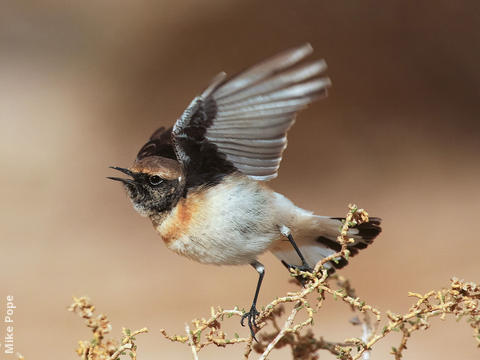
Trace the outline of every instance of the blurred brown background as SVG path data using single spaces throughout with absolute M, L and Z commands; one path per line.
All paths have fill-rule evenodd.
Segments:
M 479 282 L 478 239 L 479 184 L 480 6 L 478 1 L 253 1 L 249 0 L 181 1 L 110 1 L 81 2 L 1 0 L 0 15 L 0 159 L 1 237 L 0 274 L 2 315 L 7 293 L 16 299 L 15 348 L 29 359 L 73 358 L 77 340 L 91 337 L 79 319 L 65 310 L 73 295 L 89 294 L 101 312 L 109 314 L 117 336 L 122 325 L 131 328 L 149 327 L 152 333 L 139 337 L 140 359 L 191 359 L 189 348 L 163 340 L 159 328 L 181 333 L 187 320 L 209 314 L 210 305 L 248 306 L 258 277 L 250 267 L 215 267 L 196 264 L 169 252 L 153 231 L 149 221 L 136 215 L 119 185 L 106 180 L 109 165 L 128 166 L 145 140 L 157 126 L 171 124 L 189 102 L 220 69 L 233 73 L 280 50 L 309 41 L 315 47 L 315 56 L 326 58 L 333 85 L 328 98 L 302 113 L 289 135 L 289 145 L 278 178 L 269 184 L 301 206 L 321 214 L 342 216 L 351 201 L 384 218 L 384 232 L 374 245 L 341 272 L 351 279 L 360 296 L 384 310 L 406 311 L 412 300 L 406 297 L 408 290 L 421 292 L 447 285 L 451 276 Z M 406 359 L 479 359 L 468 324 L 436 320 L 432 329 L 411 339 Z M 331 302 L 316 320 L 318 334 L 336 341 L 359 335 L 360 330 L 347 322 L 351 315 L 346 307 Z M 259 305 L 293 288 L 282 265 L 268 253 L 262 259 L 268 269 Z M 391 344 L 387 342 L 372 353 L 372 359 L 387 359 Z M 208 350 L 199 354 L 206 359 L 225 359 L 225 351 Z M 230 358 L 240 358 L 243 347 L 227 350 Z M 288 359 L 290 354 L 282 350 L 271 356 L 275 359 Z M 234 326 L 242 336 L 249 330 Z M 194 275 L 198 280 L 184 286 Z

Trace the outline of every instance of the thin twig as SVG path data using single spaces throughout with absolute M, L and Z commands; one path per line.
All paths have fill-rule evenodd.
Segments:
M 121 345 L 109 359 L 110 360 L 114 360 L 118 359 L 118 358 L 124 351 L 132 349 L 132 344 L 130 343 L 126 343 L 128 344 Z
M 196 348 L 190 329 L 189 325 L 186 322 L 185 326 L 185 330 L 187 334 L 189 341 L 190 345 L 194 360 L 199 360 L 198 355 Z
M 270 353 L 278 342 L 284 337 L 286 333 L 292 330 L 291 327 L 296 315 L 298 311 L 298 307 L 296 306 L 295 306 L 286 321 L 283 328 L 282 329 L 277 335 L 272 342 L 270 342 L 265 350 L 258 360 L 265 360 Z
M 397 360 L 401 360 L 411 334 L 419 330 L 427 329 L 430 325 L 429 321 L 433 316 L 443 319 L 448 315 L 452 315 L 459 321 L 464 316 L 473 330 L 474 336 L 480 348 L 480 286 L 475 284 L 456 279 L 452 279 L 449 287 L 423 294 L 408 293 L 417 300 L 404 315 L 388 312 L 383 313 L 360 299 L 346 279 L 337 276 L 336 285 L 332 284 L 327 274 L 326 261 L 336 261 L 342 257 L 348 260 L 349 228 L 357 226 L 368 220 L 368 213 L 350 204 L 349 211 L 338 238 L 342 250 L 317 263 L 313 273 L 291 269 L 292 277 L 303 277 L 304 287 L 294 292 L 288 292 L 285 296 L 276 298 L 267 305 L 257 318 L 259 331 L 271 323 L 273 332 L 257 331 L 258 342 L 254 343 L 252 337 L 229 336 L 222 329 L 223 322 L 230 317 L 242 317 L 244 312 L 236 307 L 232 310 L 224 310 L 219 307 L 211 309 L 211 316 L 207 319 L 193 319 L 191 326 L 185 324 L 186 335 L 168 335 L 164 328 L 159 331 L 169 340 L 188 344 L 191 349 L 194 360 L 198 360 L 198 353 L 205 346 L 212 345 L 223 347 L 240 343 L 246 343 L 244 358 L 248 360 L 253 350 L 261 355 L 258 360 L 266 360 L 274 350 L 288 345 L 296 359 L 309 360 L 315 358 L 317 350 L 327 350 L 341 360 L 370 360 L 370 351 L 375 344 L 394 331 L 399 331 L 403 334 L 398 347 L 393 347 L 391 353 Z M 94 315 L 95 307 L 85 298 L 75 298 L 70 310 L 76 313 L 85 320 L 87 326 L 93 333 L 93 339 L 89 341 L 80 341 L 76 353 L 84 360 L 117 360 L 126 352 L 136 360 L 136 352 L 135 335 L 148 330 L 144 329 L 132 333 L 127 329 L 123 329 L 123 339 L 119 342 L 106 336 L 112 328 L 105 315 Z M 324 306 L 327 295 L 343 302 L 352 310 L 362 313 L 356 323 L 362 325 L 362 335 L 339 342 L 331 342 L 314 335 L 311 329 L 315 312 Z M 281 329 L 278 322 L 284 311 L 284 304 L 295 304 Z M 307 319 L 295 322 L 295 316 L 302 311 Z M 380 330 L 380 324 L 386 325 Z
M 371 330 L 366 322 L 362 322 L 362 341 L 365 343 L 367 343 L 371 334 Z M 369 351 L 365 351 L 363 355 L 363 360 L 370 360 L 370 353 Z

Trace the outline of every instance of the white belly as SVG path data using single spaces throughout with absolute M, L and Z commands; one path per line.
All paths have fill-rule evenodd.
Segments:
M 221 264 L 244 264 L 251 263 L 260 254 L 266 251 L 272 243 L 280 238 L 279 225 L 275 215 L 275 197 L 273 192 L 255 181 L 243 176 L 233 175 L 226 179 L 222 184 L 188 195 L 186 199 L 182 199 L 173 211 L 157 228 L 169 248 L 174 251 L 202 263 Z

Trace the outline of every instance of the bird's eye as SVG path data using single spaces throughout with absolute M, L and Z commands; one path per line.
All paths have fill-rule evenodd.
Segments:
M 149 177 L 149 181 L 151 185 L 155 186 L 160 184 L 163 180 L 160 176 L 157 175 L 153 175 Z

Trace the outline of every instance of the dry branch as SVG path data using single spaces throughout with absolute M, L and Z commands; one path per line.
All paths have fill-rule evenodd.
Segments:
M 95 307 L 87 297 L 74 298 L 74 302 L 70 306 L 68 310 L 74 312 L 84 319 L 86 326 L 92 330 L 93 334 L 93 338 L 89 341 L 79 341 L 78 346 L 76 351 L 79 357 L 85 360 L 116 360 L 128 353 L 132 360 L 136 360 L 137 356 L 137 347 L 135 343 L 135 336 L 139 334 L 148 332 L 147 327 L 133 332 L 125 328 L 122 329 L 123 338 L 119 341 L 112 339 L 106 339 L 105 337 L 112 329 L 110 322 L 105 315 L 101 314 L 97 316 L 94 316 Z
M 443 319 L 448 315 L 460 320 L 465 317 L 472 328 L 478 346 L 480 347 L 480 286 L 453 278 L 449 286 L 443 289 L 422 294 L 410 292 L 409 296 L 418 299 L 405 314 L 395 314 L 389 311 L 384 313 L 359 298 L 347 279 L 338 275 L 328 276 L 327 269 L 323 266 L 329 261 L 338 261 L 339 257 L 349 258 L 348 244 L 353 240 L 347 237 L 350 228 L 369 220 L 367 212 L 350 204 L 348 213 L 337 240 L 341 245 L 340 251 L 322 260 L 316 265 L 313 273 L 291 269 L 291 276 L 296 277 L 301 276 L 305 281 L 304 288 L 273 300 L 263 309 L 257 319 L 258 330 L 257 335 L 258 343 L 253 341 L 252 337 L 230 336 L 222 330 L 222 324 L 230 318 L 236 318 L 237 323 L 245 312 L 236 308 L 229 310 L 211 307 L 210 318 L 195 319 L 190 322 L 192 326 L 186 325 L 186 335 L 169 335 L 165 329 L 159 330 L 164 337 L 171 341 L 185 344 L 190 347 L 194 360 L 199 360 L 199 351 L 208 346 L 224 347 L 239 344 L 245 345 L 244 359 L 251 359 L 253 352 L 261 354 L 258 360 L 266 360 L 275 349 L 290 346 L 293 359 L 306 360 L 317 360 L 319 350 L 327 351 L 339 358 L 346 360 L 369 359 L 369 351 L 380 341 L 393 332 L 401 332 L 402 336 L 398 346 L 391 349 L 395 360 L 401 359 L 412 334 L 420 330 L 427 330 L 430 325 L 429 321 L 433 316 Z M 123 330 L 123 339 L 119 342 L 104 337 L 111 329 L 110 323 L 104 315 L 94 316 L 94 306 L 85 298 L 75 298 L 70 310 L 84 318 L 88 327 L 92 329 L 93 337 L 91 341 L 80 341 L 77 353 L 84 360 L 115 360 L 128 352 L 132 359 L 136 359 L 135 335 L 148 331 L 144 328 L 132 333 L 128 330 Z M 319 336 L 315 336 L 312 330 L 315 313 L 324 306 L 327 296 L 343 301 L 352 311 L 360 313 L 351 321 L 355 325 L 362 325 L 362 336 L 348 338 L 341 342 L 328 341 Z M 284 316 L 285 310 L 291 306 L 288 315 Z M 302 320 L 294 321 L 300 315 L 304 316 Z
M 411 334 L 418 330 L 429 328 L 429 318 L 438 316 L 443 319 L 447 315 L 452 315 L 457 318 L 467 317 L 480 347 L 480 286 L 453 278 L 449 287 L 438 291 L 431 291 L 426 294 L 408 293 L 419 299 L 404 315 L 394 314 L 388 311 L 384 314 L 355 295 L 355 292 L 346 279 L 338 275 L 328 276 L 324 265 L 330 261 L 337 261 L 341 257 L 348 259 L 350 254 L 347 246 L 354 240 L 348 238 L 348 229 L 369 220 L 366 211 L 351 204 L 337 241 L 342 245 L 340 251 L 322 260 L 316 265 L 313 274 L 291 269 L 292 276 L 301 276 L 307 281 L 304 288 L 296 292 L 291 292 L 270 302 L 258 316 L 258 343 L 254 343 L 251 338 L 229 337 L 220 327 L 225 318 L 240 317 L 244 314 L 236 308 L 234 310 L 212 309 L 210 319 L 192 320 L 191 336 L 197 353 L 206 346 L 214 345 L 223 347 L 244 342 L 246 347 L 244 355 L 245 359 L 250 359 L 253 350 L 261 355 L 259 359 L 266 359 L 274 349 L 287 346 L 291 348 L 293 359 L 312 360 L 318 359 L 318 350 L 326 350 L 341 359 L 349 360 L 368 359 L 370 351 L 375 344 L 392 332 L 401 331 L 402 336 L 399 346 L 391 349 L 396 360 L 401 358 Z M 310 328 L 302 335 L 303 330 L 312 326 L 315 313 L 323 306 L 326 295 L 344 301 L 352 310 L 362 314 L 361 319 L 356 318 L 356 323 L 362 326 L 362 336 L 349 338 L 340 343 L 328 341 L 322 337 L 316 338 Z M 168 340 L 185 343 L 189 336 L 168 335 L 165 329 L 161 329 L 162 333 Z M 291 302 L 293 306 L 282 327 L 278 325 L 286 306 Z M 305 313 L 306 319 L 295 324 L 295 317 L 301 312 Z M 273 332 L 262 331 L 267 325 L 271 325 Z M 330 284 L 332 279 L 338 280 L 335 285 Z M 380 324 L 384 325 L 380 332 Z M 312 295 L 316 296 L 312 301 Z

